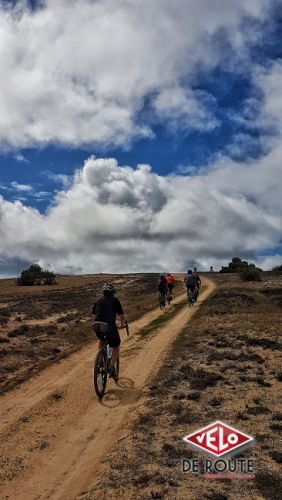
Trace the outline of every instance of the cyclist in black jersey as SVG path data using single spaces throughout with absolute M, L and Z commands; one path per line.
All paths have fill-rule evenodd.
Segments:
M 110 370 L 110 374 L 114 379 L 115 373 L 115 369 L 114 367 L 116 362 L 119 357 L 119 348 L 121 340 L 116 323 L 117 316 L 120 323 L 120 328 L 125 327 L 125 316 L 120 302 L 114 295 L 116 290 L 113 284 L 109 283 L 105 283 L 102 288 L 103 295 L 94 305 L 92 311 L 93 317 L 93 321 L 108 323 L 108 330 L 106 334 L 109 345 L 112 349 L 112 356 Z M 99 349 L 103 349 L 104 343 L 97 332 L 99 340 Z

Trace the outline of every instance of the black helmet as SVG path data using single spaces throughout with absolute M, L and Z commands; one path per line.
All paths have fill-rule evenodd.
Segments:
M 114 294 L 116 291 L 115 286 L 111 283 L 108 282 L 104 284 L 102 288 L 102 291 L 105 292 L 105 291 L 110 292 Z

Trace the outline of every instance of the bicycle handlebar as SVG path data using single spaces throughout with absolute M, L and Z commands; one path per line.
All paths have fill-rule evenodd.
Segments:
M 128 323 L 126 320 L 125 323 L 123 327 L 121 327 L 119 328 L 122 329 L 124 328 L 126 331 L 128 337 L 130 335 Z
M 128 337 L 130 335 L 129 328 L 127 321 L 125 323 L 125 327 L 127 335 Z
M 124 323 L 124 326 L 119 326 L 119 329 L 122 330 L 125 328 L 127 337 L 129 337 L 130 333 L 129 334 L 129 329 L 127 321 Z

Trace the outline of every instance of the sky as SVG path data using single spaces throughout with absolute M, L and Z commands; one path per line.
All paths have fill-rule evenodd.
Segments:
M 234 256 L 240 256 L 267 270 L 282 264 L 282 167 L 282 0 L 114 0 L 48 0 L 0 1 L 0 277 L 15 276 L 26 266 L 35 262 L 58 273 L 133 272 L 184 271 L 195 264 L 200 270 L 208 270 L 211 265 L 218 270 Z

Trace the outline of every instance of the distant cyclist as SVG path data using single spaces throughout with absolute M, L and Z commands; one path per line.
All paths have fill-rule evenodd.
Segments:
M 167 296 L 168 290 L 168 285 L 167 280 L 164 274 L 162 272 L 159 277 L 157 288 L 159 293 L 160 298 L 162 295 L 163 299 L 163 304 L 165 307 L 165 301 Z
M 168 293 L 169 293 L 171 300 L 172 298 L 172 291 L 174 284 L 174 277 L 169 273 L 167 273 L 166 277 L 168 289 Z
M 114 295 L 116 291 L 115 286 L 111 283 L 105 283 L 102 288 L 103 296 L 94 304 L 92 312 L 94 321 L 100 321 L 108 324 L 108 331 L 106 334 L 109 345 L 112 349 L 112 356 L 110 368 L 110 376 L 114 378 L 116 376 L 114 367 L 119 356 L 119 348 L 121 340 L 116 323 L 117 316 L 119 320 L 121 329 L 125 326 L 125 316 L 120 302 Z M 99 339 L 99 349 L 104 348 L 104 341 L 97 335 Z
M 201 280 L 198 272 L 196 267 L 194 267 L 193 275 L 195 279 L 195 302 L 196 302 L 198 297 L 201 284 Z
M 193 275 L 192 270 L 188 270 L 186 275 L 185 276 L 184 281 L 186 286 L 187 292 L 187 294 L 188 298 L 191 294 L 192 300 L 192 304 L 194 301 L 195 287 L 196 281 L 195 277 Z

